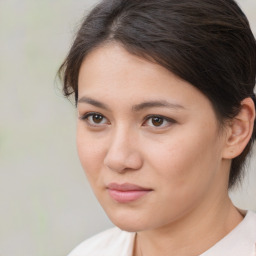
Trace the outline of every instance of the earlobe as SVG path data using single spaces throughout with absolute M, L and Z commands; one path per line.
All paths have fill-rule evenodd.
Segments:
M 228 132 L 227 131 L 226 145 L 223 154 L 223 158 L 228 159 L 232 159 L 236 157 L 241 154 L 251 138 L 254 126 L 255 114 L 255 108 L 253 100 L 250 98 L 245 98 L 241 103 L 241 108 L 237 116 L 232 119 L 227 126 Z

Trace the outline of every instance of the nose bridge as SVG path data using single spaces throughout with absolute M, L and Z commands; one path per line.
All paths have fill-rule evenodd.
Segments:
M 107 167 L 115 171 L 122 172 L 126 170 L 131 169 L 135 170 L 140 168 L 142 163 L 141 157 L 137 143 L 137 139 L 136 132 L 132 129 L 124 125 L 118 125 L 112 132 L 109 147 L 106 154 L 104 162 Z
M 129 146 L 127 145 L 131 146 L 130 136 L 131 138 L 132 136 L 132 131 L 124 126 L 125 125 L 119 126 L 121 127 L 117 127 L 113 132 L 112 143 L 111 143 L 114 148 L 117 147 L 118 149 L 118 147 L 122 148 L 124 145 Z M 128 147 L 127 148 L 128 150 Z

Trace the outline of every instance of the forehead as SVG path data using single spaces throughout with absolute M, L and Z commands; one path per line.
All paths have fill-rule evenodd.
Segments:
M 88 97 L 100 101 L 107 101 L 118 106 L 125 104 L 138 104 L 146 100 L 161 100 L 170 101 L 174 104 L 182 105 L 185 108 L 201 107 L 205 105 L 210 106 L 210 101 L 196 88 L 189 83 L 181 79 L 162 66 L 137 56 L 131 54 L 118 44 L 109 44 L 95 49 L 86 57 L 81 66 L 79 74 L 78 85 L 78 100 L 83 97 Z
M 79 74 L 78 85 L 85 83 L 89 86 L 89 82 L 93 81 L 95 83 L 103 78 L 105 79 L 105 83 L 111 82 L 112 85 L 115 82 L 119 83 L 123 88 L 127 85 L 131 86 L 132 82 L 138 79 L 143 80 L 151 80 L 152 82 L 156 82 L 156 78 L 160 79 L 168 78 L 170 76 L 170 72 L 161 66 L 145 59 L 132 54 L 125 50 L 122 46 L 118 44 L 113 43 L 104 45 L 95 49 L 87 55 L 81 66 Z M 119 81 L 121 77 L 122 81 Z

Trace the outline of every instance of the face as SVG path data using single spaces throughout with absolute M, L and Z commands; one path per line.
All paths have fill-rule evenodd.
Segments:
M 77 143 L 79 158 L 93 190 L 97 198 L 111 220 L 120 228 L 131 231 L 137 231 L 160 228 L 175 222 L 197 210 L 206 207 L 227 184 L 228 175 L 223 166 L 222 154 L 225 143 L 225 137 L 221 134 L 215 114 L 210 102 L 203 94 L 190 84 L 182 80 L 161 66 L 130 54 L 120 46 L 113 44 L 109 44 L 92 51 L 85 59 L 80 69 L 78 86 L 78 106 Z

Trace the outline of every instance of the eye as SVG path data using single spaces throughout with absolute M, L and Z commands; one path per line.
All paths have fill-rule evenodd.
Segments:
M 176 122 L 173 119 L 165 117 L 158 115 L 151 115 L 146 117 L 144 122 L 143 125 L 143 126 L 147 126 L 163 128 L 167 127 Z
M 106 117 L 105 117 L 101 114 L 99 113 L 92 112 L 88 113 L 78 118 L 85 121 L 91 126 L 101 126 L 109 123 L 109 122 Z

